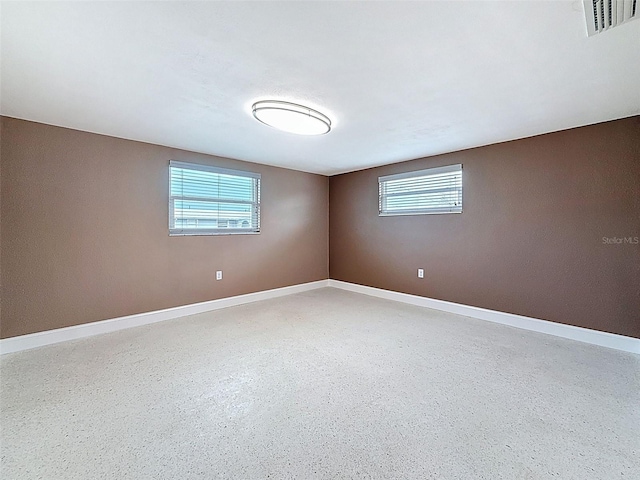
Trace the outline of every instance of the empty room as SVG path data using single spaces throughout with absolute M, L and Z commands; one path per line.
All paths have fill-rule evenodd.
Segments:
M 3 480 L 184 479 L 640 479 L 640 6 L 636 0 L 290 2 L 0 2 L 0 476 Z

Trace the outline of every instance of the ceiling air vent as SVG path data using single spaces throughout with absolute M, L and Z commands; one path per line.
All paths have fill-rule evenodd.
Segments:
M 585 11 L 588 35 L 591 36 L 609 29 L 636 18 L 640 17 L 639 10 L 638 0 L 583 0 Z

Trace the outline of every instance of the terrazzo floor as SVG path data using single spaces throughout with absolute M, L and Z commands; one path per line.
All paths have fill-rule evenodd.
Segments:
M 640 356 L 330 288 L 326 288 L 14 354 L 1 357 L 1 479 L 359 479 L 640 479 Z

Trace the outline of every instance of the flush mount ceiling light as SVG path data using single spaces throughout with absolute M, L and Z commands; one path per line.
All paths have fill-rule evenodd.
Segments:
M 267 125 L 286 132 L 302 135 L 319 135 L 328 133 L 331 129 L 331 120 L 325 115 L 313 109 L 298 104 L 282 101 L 267 100 L 254 103 L 252 107 L 252 111 L 255 118 L 259 121 Z

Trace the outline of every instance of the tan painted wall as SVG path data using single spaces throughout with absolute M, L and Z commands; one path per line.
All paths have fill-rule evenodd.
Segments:
M 1 257 L 2 301 L 1 334 L 3 338 L 251 292 L 328 278 L 328 179 L 322 176 L 221 158 L 2 117 L 1 127 Z M 168 162 L 172 159 L 210 164 L 262 173 L 262 234 L 256 235 L 169 237 L 167 221 Z M 219 269 L 224 270 L 224 280 L 216 282 L 214 272 Z
M 330 178 L 330 277 L 334 279 L 476 306 L 636 337 L 640 337 L 640 244 L 605 244 L 602 237 L 640 237 L 640 116 L 627 119 L 336 176 Z M 463 163 L 463 214 L 378 217 L 377 176 L 456 163 Z M 418 267 L 425 268 L 425 279 L 419 280 L 416 273 Z
M 1 122 L 0 200 L 1 334 L 2 338 L 326 278 L 329 258 L 332 278 L 618 333 L 640 338 L 640 246 L 631 244 L 605 245 L 601 237 L 640 237 L 640 117 L 633 118 L 337 176 L 330 179 L 330 230 L 327 207 L 329 178 L 6 118 Z M 263 175 L 262 234 L 255 236 L 169 237 L 167 231 L 167 166 L 170 158 L 256 171 Z M 464 163 L 464 214 L 381 218 L 377 216 L 377 176 L 454 163 Z M 424 281 L 415 277 L 418 266 L 426 269 Z M 224 281 L 215 282 L 216 269 L 224 269 Z

